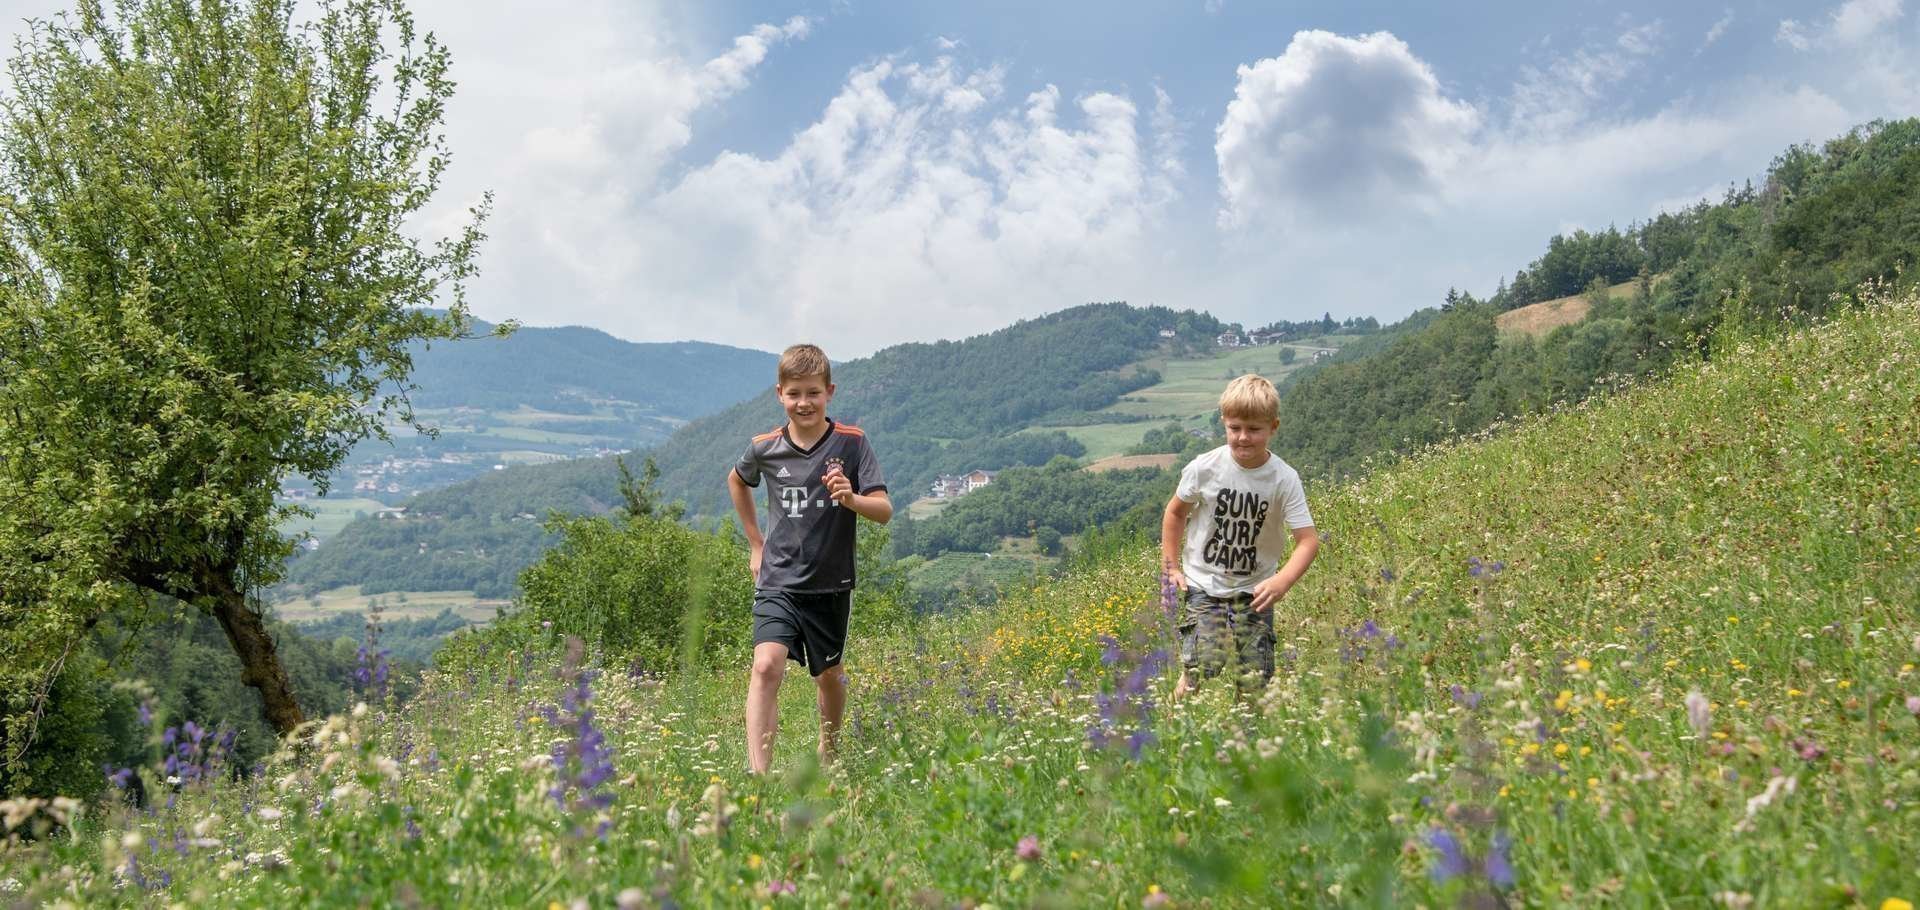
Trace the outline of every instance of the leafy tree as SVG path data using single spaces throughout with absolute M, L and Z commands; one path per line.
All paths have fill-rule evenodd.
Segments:
M 400 0 L 323 3 L 311 28 L 294 25 L 292 0 L 123 0 L 110 14 L 99 0 L 81 0 L 73 18 L 37 24 L 11 62 L 12 90 L 0 105 L 0 495 L 0 602 L 9 695 L 60 662 L 59 648 L 136 590 L 174 596 L 216 618 L 273 728 L 286 732 L 304 716 L 253 592 L 275 579 L 293 546 L 275 528 L 290 510 L 273 504 L 280 478 L 301 473 L 321 489 L 350 447 L 395 419 L 414 422 L 407 397 L 412 342 L 465 334 L 464 280 L 471 276 L 484 203 L 465 230 L 428 248 L 401 228 L 431 198 L 449 161 L 438 126 L 451 89 L 446 48 L 416 31 Z M 9 734 L 30 742 L 31 720 L 14 698 Z

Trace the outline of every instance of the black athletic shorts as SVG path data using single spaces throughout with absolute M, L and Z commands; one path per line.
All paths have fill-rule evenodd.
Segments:
M 753 643 L 777 642 L 787 646 L 790 659 L 805 664 L 811 676 L 817 676 L 841 663 L 850 615 L 850 591 L 812 593 L 757 589 L 753 606 Z

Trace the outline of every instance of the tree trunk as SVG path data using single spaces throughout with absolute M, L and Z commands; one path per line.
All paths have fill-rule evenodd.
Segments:
M 265 716 L 278 734 L 284 736 L 304 721 L 303 713 L 295 697 L 271 636 L 260 616 L 250 608 L 244 591 L 234 584 L 231 573 L 205 579 L 213 614 L 219 622 L 242 665 L 242 682 L 260 691 Z

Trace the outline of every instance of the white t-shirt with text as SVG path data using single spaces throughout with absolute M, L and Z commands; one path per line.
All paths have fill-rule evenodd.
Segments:
M 1214 596 L 1226 596 L 1248 592 L 1277 571 L 1292 530 L 1313 525 L 1298 472 L 1274 454 L 1256 469 L 1242 468 L 1225 445 L 1194 458 L 1183 470 L 1175 496 L 1194 506 L 1188 520 L 1181 567 L 1189 583 Z

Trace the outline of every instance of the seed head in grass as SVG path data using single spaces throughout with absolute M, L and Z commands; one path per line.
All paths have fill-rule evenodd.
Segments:
M 1688 722 L 1699 737 L 1708 737 L 1711 731 L 1711 704 L 1703 694 L 1695 690 L 1686 695 L 1684 701 Z

